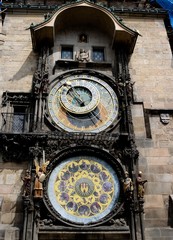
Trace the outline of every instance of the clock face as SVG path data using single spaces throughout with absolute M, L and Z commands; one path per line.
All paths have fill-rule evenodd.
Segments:
M 74 79 L 70 81 L 61 86 L 60 90 L 60 104 L 67 112 L 76 114 L 80 114 L 85 115 L 83 114 L 88 114 L 94 110 L 98 105 L 100 101 L 100 96 L 99 92 L 95 86 L 91 83 L 84 79 L 80 82 L 79 80 L 74 80 Z
M 120 184 L 116 173 L 112 167 L 101 158 L 88 155 L 82 155 L 78 156 L 74 156 L 66 159 L 61 162 L 54 168 L 49 177 L 47 189 L 48 197 L 53 208 L 56 213 L 62 221 L 67 221 L 79 225 L 85 225 L 89 224 L 91 225 L 100 221 L 108 215 L 114 210 L 119 197 L 120 191 Z
M 117 96 L 115 92 L 109 84 L 102 79 L 88 74 L 73 74 L 69 76 L 58 81 L 52 88 L 48 97 L 48 107 L 49 115 L 55 127 L 57 127 L 69 132 L 99 132 L 104 130 L 111 126 L 117 120 L 118 114 L 118 101 Z

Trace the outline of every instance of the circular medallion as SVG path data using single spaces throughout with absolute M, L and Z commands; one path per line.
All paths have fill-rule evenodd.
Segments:
M 56 127 L 69 132 L 93 132 L 97 133 L 114 126 L 117 122 L 119 105 L 118 107 L 118 99 L 116 94 L 112 87 L 104 80 L 104 76 L 99 75 L 99 77 L 91 75 L 89 73 L 79 73 L 71 72 L 71 74 L 66 75 L 59 79 L 52 88 L 49 94 L 48 99 L 48 109 L 49 121 Z
M 110 165 L 100 158 L 91 156 L 84 155 L 69 158 L 60 163 L 54 169 L 51 173 L 49 178 L 48 185 L 48 197 L 52 206 L 60 217 L 62 219 L 65 221 L 69 221 L 76 224 L 91 224 L 99 221 L 108 215 L 114 209 L 120 194 L 120 184 L 116 173 Z
M 81 197 L 89 197 L 91 194 L 92 196 L 92 194 L 94 190 L 94 184 L 92 180 L 88 178 L 83 178 L 84 177 L 80 178 L 80 179 L 76 181 L 75 186 L 75 190 L 77 194 Z

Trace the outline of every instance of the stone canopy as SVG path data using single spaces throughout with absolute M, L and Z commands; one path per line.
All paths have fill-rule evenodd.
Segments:
M 99 30 L 103 32 L 109 37 L 112 44 L 112 48 L 120 44 L 124 46 L 127 50 L 130 55 L 133 52 L 137 38 L 138 32 L 131 29 L 124 25 L 120 19 L 115 16 L 107 9 L 99 5 L 86 1 L 77 2 L 64 5 L 57 10 L 49 17 L 43 22 L 39 24 L 30 27 L 31 33 L 32 42 L 34 51 L 38 51 L 42 46 L 46 45 L 50 47 L 54 47 L 55 37 L 58 37 L 58 33 L 63 29 L 69 28 L 77 26 L 78 27 L 87 27 L 94 26 Z

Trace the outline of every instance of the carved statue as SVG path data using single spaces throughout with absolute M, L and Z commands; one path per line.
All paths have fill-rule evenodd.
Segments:
M 130 79 L 125 82 L 126 86 L 128 101 L 130 102 L 132 100 L 133 92 L 133 86 L 135 83 L 136 82 L 131 82 Z
M 120 96 L 123 96 L 124 92 L 124 88 L 125 84 L 121 83 L 123 82 L 118 82 L 117 88 L 118 86 L 118 92 Z M 119 80 L 121 81 L 121 79 Z
M 145 193 L 144 189 L 144 185 L 147 181 L 148 180 L 143 180 L 142 177 L 142 173 L 143 172 L 139 171 L 138 176 L 136 180 L 137 184 L 137 189 L 138 197 L 139 199 L 143 199 L 144 197 L 144 193 Z
M 23 186 L 24 188 L 23 193 L 23 197 L 25 197 L 30 196 L 31 190 L 31 175 L 29 170 L 26 170 L 25 176 L 21 178 L 23 182 Z
M 39 72 L 41 71 L 37 71 L 35 72 L 34 85 L 34 92 L 36 95 L 42 92 L 43 93 L 47 93 L 49 81 L 48 77 L 48 73 L 47 71 Z
M 123 183 L 123 187 L 126 198 L 126 200 L 128 200 L 132 198 L 133 190 L 134 190 L 133 185 L 132 179 L 129 177 L 129 174 L 126 170 L 125 174 L 125 178 Z
M 76 54 L 76 60 L 80 62 L 89 62 L 90 58 L 89 60 L 89 54 L 88 50 L 87 53 L 84 49 L 80 49 L 79 53 Z
M 41 71 L 37 70 L 35 73 L 34 77 L 35 77 L 33 82 L 34 84 L 34 92 L 35 94 L 39 94 L 41 88 L 42 80 L 42 76 Z
M 43 163 L 42 167 L 41 165 L 40 167 L 37 160 L 33 161 L 35 162 L 36 173 L 35 177 L 34 188 L 34 198 L 42 198 L 43 196 L 43 186 L 42 184 L 46 177 L 45 172 L 46 174 L 46 169 L 49 163 L 49 161 L 45 161 L 47 162 Z
M 79 42 L 82 42 L 87 43 L 87 35 L 85 34 L 81 34 L 79 37 Z

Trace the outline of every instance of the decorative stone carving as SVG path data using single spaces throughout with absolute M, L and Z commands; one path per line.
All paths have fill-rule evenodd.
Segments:
M 84 50 L 85 49 L 80 49 L 80 50 L 76 55 L 76 59 L 77 61 L 85 63 L 85 62 L 89 62 L 90 60 L 89 56 L 89 52 Z
M 121 218 L 117 219 L 112 219 L 111 218 L 110 223 L 117 227 L 121 227 L 119 226 L 123 227 L 121 226 L 127 226 L 127 224 L 124 218 Z
M 138 158 L 139 154 L 139 152 L 136 148 L 135 144 L 132 143 L 130 147 L 125 147 L 123 151 L 123 155 L 126 160 L 126 161 L 134 159 L 136 160 Z
M 17 93 L 9 92 L 7 91 L 3 93 L 2 97 L 2 101 L 1 106 L 4 107 L 6 106 L 8 102 L 11 103 L 28 103 L 30 100 L 30 94 L 24 93 L 26 94 Z
M 79 35 L 79 42 L 82 42 L 87 43 L 87 35 L 83 33 Z
M 165 125 L 169 123 L 170 119 L 170 115 L 167 113 L 161 113 L 160 116 L 160 120 L 164 125 L 165 123 Z
M 35 73 L 34 78 L 33 85 L 34 83 L 34 92 L 37 96 L 40 93 L 47 93 L 49 81 L 48 78 L 48 72 L 46 71 L 42 72 L 39 70 L 38 69 Z
M 131 82 L 130 77 L 127 81 L 126 79 L 125 86 L 126 86 L 127 98 L 128 102 L 131 102 L 133 98 L 133 86 L 135 83 L 136 82 Z
M 39 225 L 42 226 L 53 226 L 53 220 L 51 219 L 42 219 L 44 220 L 40 220 Z
M 42 147 L 39 146 L 38 141 L 35 145 L 35 146 L 29 148 L 30 153 L 35 157 L 33 158 L 37 158 L 41 157 L 43 152 L 41 151 L 43 151 Z

